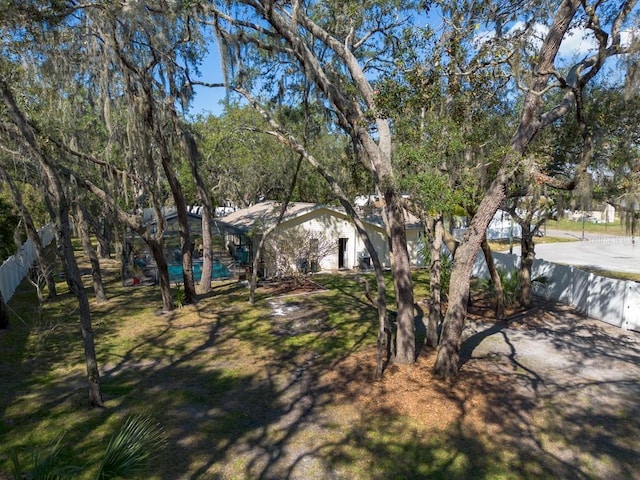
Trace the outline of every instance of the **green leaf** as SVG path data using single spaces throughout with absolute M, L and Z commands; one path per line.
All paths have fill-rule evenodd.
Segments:
M 111 440 L 107 448 L 104 459 L 97 475 L 97 479 L 103 480 L 121 477 L 129 477 L 133 475 L 145 473 L 148 469 L 152 460 L 156 458 L 167 443 L 166 436 L 161 426 L 148 417 L 134 416 L 127 419 L 120 430 Z

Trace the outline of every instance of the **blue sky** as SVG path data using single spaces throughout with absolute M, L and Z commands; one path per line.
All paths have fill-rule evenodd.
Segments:
M 560 64 L 572 63 L 595 51 L 595 42 L 592 34 L 586 32 L 580 28 L 574 28 L 564 39 L 561 47 L 559 59 Z M 196 86 L 195 90 L 196 94 L 189 112 L 190 115 L 208 114 L 221 115 L 223 108 L 220 103 L 225 97 L 225 89 L 221 87 L 215 88 Z M 201 66 L 201 75 L 198 80 L 210 83 L 222 83 L 223 77 L 219 51 L 213 38 L 209 46 L 209 53 L 204 59 Z M 619 76 L 615 65 L 609 65 L 609 68 L 602 73 L 613 79 Z M 492 37 L 493 32 L 488 30 L 478 32 L 478 41 Z M 622 35 L 622 44 L 628 44 L 631 36 L 630 30 L 625 30 Z M 546 32 L 546 27 L 539 25 L 534 27 L 541 38 Z M 517 23 L 511 27 L 516 29 L 522 26 Z M 436 22 L 437 18 L 432 18 L 430 22 Z
M 210 113 L 217 116 L 222 113 L 222 107 L 220 103 L 225 97 L 225 89 L 221 87 L 215 88 L 196 86 L 194 90 L 196 94 L 189 112 L 191 115 L 206 114 Z M 200 81 L 211 83 L 223 83 L 223 77 L 218 47 L 213 40 L 209 46 L 209 53 L 204 59 L 201 66 L 201 76 L 197 78 Z

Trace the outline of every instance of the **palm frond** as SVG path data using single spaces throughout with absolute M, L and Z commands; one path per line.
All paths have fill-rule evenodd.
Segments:
M 167 438 L 161 426 L 148 417 L 134 416 L 127 419 L 120 430 L 112 437 L 105 453 L 104 458 L 97 475 L 97 479 L 104 480 L 120 477 L 125 477 L 146 472 L 151 461 L 156 458 L 167 443 Z

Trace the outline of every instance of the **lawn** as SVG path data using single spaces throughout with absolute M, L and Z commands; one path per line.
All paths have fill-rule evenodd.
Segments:
M 549 220 L 545 223 L 548 229 L 557 230 L 581 232 L 584 230 L 585 232 L 594 233 L 605 235 L 629 235 L 623 223 L 619 221 L 612 223 L 600 223 L 573 221 L 566 219 L 556 221 L 554 220 Z
M 326 289 L 312 294 L 272 298 L 266 289 L 259 289 L 256 305 L 249 305 L 246 285 L 236 282 L 222 282 L 196 304 L 163 315 L 158 290 L 153 287 L 122 287 L 115 277 L 116 265 L 107 268 L 109 303 L 92 306 L 94 330 L 106 409 L 88 408 L 82 347 L 75 303 L 63 283 L 59 284 L 60 297 L 40 305 L 25 284 L 10 303 L 13 313 L 9 329 L 0 332 L 0 479 L 10 471 L 9 454 L 15 450 L 26 463 L 31 451 L 41 451 L 64 435 L 62 459 L 85 468 L 81 478 L 92 478 L 108 439 L 129 414 L 149 415 L 163 426 L 170 443 L 145 479 L 280 479 L 503 478 L 553 478 L 571 463 L 540 453 L 526 433 L 507 431 L 526 418 L 507 394 L 516 382 L 505 384 L 507 373 L 488 372 L 467 365 L 459 382 L 447 385 L 430 377 L 434 354 L 424 349 L 416 365 L 408 367 L 390 366 L 382 382 L 371 382 L 375 356 L 375 311 L 364 299 L 362 284 L 355 276 L 319 275 L 313 278 Z M 415 272 L 416 300 L 423 305 L 427 280 L 426 272 Z M 276 308 L 284 309 L 284 315 L 273 316 Z M 573 473 L 585 471 L 581 465 Z

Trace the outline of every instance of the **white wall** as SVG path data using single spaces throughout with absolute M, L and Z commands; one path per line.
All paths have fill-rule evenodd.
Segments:
M 640 331 L 640 282 L 617 280 L 592 274 L 571 266 L 566 266 L 535 259 L 532 271 L 532 278 L 545 277 L 545 283 L 534 282 L 534 292 L 538 295 L 573 307 L 578 311 L 588 316 L 625 329 Z M 516 270 L 519 266 L 519 256 L 502 253 L 494 253 L 494 260 L 497 266 L 508 271 Z M 484 256 L 479 254 L 472 275 L 488 279 L 488 272 Z
M 329 209 L 320 209 L 293 219 L 282 224 L 281 229 L 299 228 L 324 234 L 328 238 L 335 242 L 335 248 L 332 253 L 321 261 L 321 268 L 325 270 L 337 270 L 339 257 L 338 250 L 338 238 L 347 238 L 347 248 L 345 262 L 345 268 L 351 269 L 359 265 L 360 258 L 369 254 L 355 227 L 349 217 Z M 381 227 L 365 222 L 365 227 L 384 268 L 390 268 L 390 258 L 388 242 L 385 230 Z M 418 265 L 418 251 L 419 247 L 418 230 L 407 230 L 407 238 L 410 260 L 413 265 Z
M 329 241 L 335 243 L 332 253 L 321 260 L 321 269 L 328 270 L 333 270 L 338 269 L 338 238 L 347 238 L 347 246 L 345 262 L 345 268 L 351 268 L 354 264 L 354 260 L 362 249 L 355 226 L 351 223 L 347 217 L 342 217 L 334 213 L 327 210 L 316 210 L 307 215 L 303 215 L 285 223 L 280 227 L 283 229 L 304 229 L 305 231 L 318 233 L 325 236 Z

